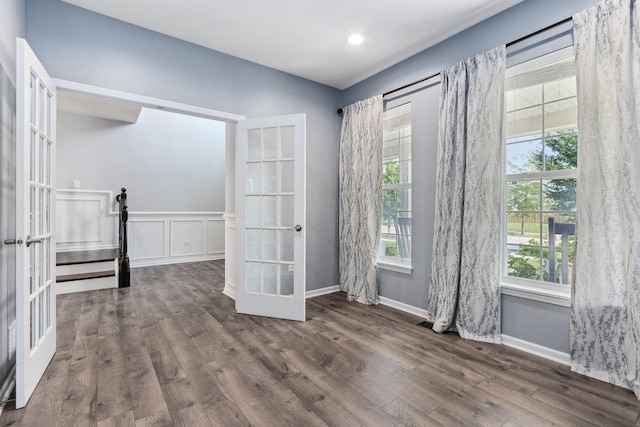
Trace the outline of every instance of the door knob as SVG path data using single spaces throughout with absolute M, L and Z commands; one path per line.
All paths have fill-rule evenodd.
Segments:
M 287 227 L 288 230 L 294 230 L 298 232 L 302 230 L 302 226 L 298 224 L 293 227 Z
M 4 244 L 8 245 L 17 244 L 19 245 L 23 243 L 22 239 L 6 239 L 5 241 L 4 239 Z
M 44 238 L 40 237 L 36 237 L 32 238 L 32 237 L 28 235 L 25 242 L 26 246 L 27 247 L 28 247 L 33 243 L 39 243 L 43 242 Z

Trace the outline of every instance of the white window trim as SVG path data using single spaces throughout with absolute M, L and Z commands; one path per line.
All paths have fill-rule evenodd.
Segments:
M 413 270 L 412 264 L 408 263 L 404 263 L 394 258 L 384 257 L 378 257 L 376 263 L 376 268 L 395 272 L 405 274 L 412 274 Z
M 541 302 L 566 307 L 571 307 L 571 295 L 570 286 L 558 286 L 555 290 L 541 284 L 529 285 L 520 283 L 516 283 L 512 277 L 507 278 L 503 277 L 500 287 L 502 295 L 508 295 Z
M 411 183 L 399 183 L 397 184 L 383 184 L 382 187 L 383 190 L 400 190 L 409 189 L 413 188 Z
M 541 171 L 526 172 L 515 174 L 506 174 L 505 177 L 506 181 L 522 181 L 545 180 L 568 179 L 573 179 L 577 178 L 577 169 L 565 169 L 563 170 Z

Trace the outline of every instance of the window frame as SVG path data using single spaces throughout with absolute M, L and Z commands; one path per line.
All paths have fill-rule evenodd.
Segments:
M 404 108 L 409 110 L 402 114 L 409 114 L 408 124 L 402 127 L 410 129 L 410 136 L 403 136 L 402 139 L 409 137 L 409 146 L 410 144 L 409 158 L 402 159 L 398 157 L 398 163 L 408 162 L 409 166 L 407 174 L 409 182 L 393 184 L 386 184 L 382 183 L 382 193 L 386 190 L 398 190 L 400 191 L 411 190 L 408 202 L 407 200 L 408 209 L 403 209 L 403 212 L 408 212 L 410 217 L 412 217 L 413 203 L 412 179 L 413 157 L 412 149 L 413 145 L 413 119 L 411 101 L 391 103 L 385 105 L 383 120 L 383 124 L 387 112 L 397 108 Z M 381 230 L 381 235 L 378 241 L 376 256 L 376 267 L 382 269 L 407 274 L 411 274 L 413 270 L 413 262 L 412 264 L 413 251 L 410 251 L 410 258 L 405 258 L 381 255 L 382 235 L 382 228 L 385 226 L 383 222 L 384 203 L 381 201 L 381 220 L 379 226 Z M 384 135 L 383 137 L 383 157 L 381 166 L 384 174 L 384 169 L 389 159 L 384 157 Z M 409 244 L 411 245 L 413 230 L 411 230 L 410 240 Z M 382 133 L 386 135 L 386 128 Z M 403 140 L 402 144 L 407 144 Z M 397 236 L 396 232 L 393 233 Z
M 508 252 L 507 247 L 508 183 L 514 180 L 518 182 L 527 181 L 537 181 L 542 182 L 554 179 L 577 179 L 578 168 L 546 171 L 534 171 L 509 174 L 506 168 L 507 158 L 506 151 L 507 147 L 506 120 L 505 122 L 505 136 L 503 142 L 503 194 L 501 228 L 502 245 L 500 251 L 501 273 L 501 294 L 543 302 L 566 307 L 570 307 L 571 301 L 571 284 L 557 284 L 540 280 L 530 279 L 508 276 L 507 269 Z M 543 52 L 539 56 L 518 63 L 508 67 L 505 76 L 505 81 L 511 77 L 542 66 L 570 57 L 574 57 L 573 45 L 550 52 Z M 543 215 L 557 211 L 545 211 L 542 202 L 543 195 L 541 186 L 539 210 L 531 213 Z M 547 134 L 541 133 L 541 139 L 549 138 Z M 507 116 L 506 105 L 505 106 L 505 121 Z

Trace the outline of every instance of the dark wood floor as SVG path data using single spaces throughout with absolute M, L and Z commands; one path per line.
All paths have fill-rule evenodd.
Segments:
M 25 410 L 6 407 L 0 421 L 0 426 L 209 426 L 352 426 L 479 425 L 483 426 L 600 425 L 605 426 L 640 425 L 640 404 L 631 392 L 569 372 L 569 368 L 505 347 L 462 340 L 455 334 L 439 335 L 415 325 L 421 319 L 383 306 L 369 307 L 345 301 L 344 294 L 338 293 L 307 300 L 307 322 L 301 323 L 235 314 L 233 301 L 222 294 L 224 280 L 223 261 L 133 269 L 131 288 L 64 295 L 58 298 L 58 350 Z

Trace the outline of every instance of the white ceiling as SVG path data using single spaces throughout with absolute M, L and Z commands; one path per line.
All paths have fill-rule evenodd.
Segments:
M 522 1 L 518 0 L 245 0 L 222 1 L 202 0 L 62 0 L 68 3 L 155 31 L 340 89 L 348 87 Z M 346 44 L 347 37 L 354 32 L 360 32 L 365 38 L 363 45 L 353 46 Z

